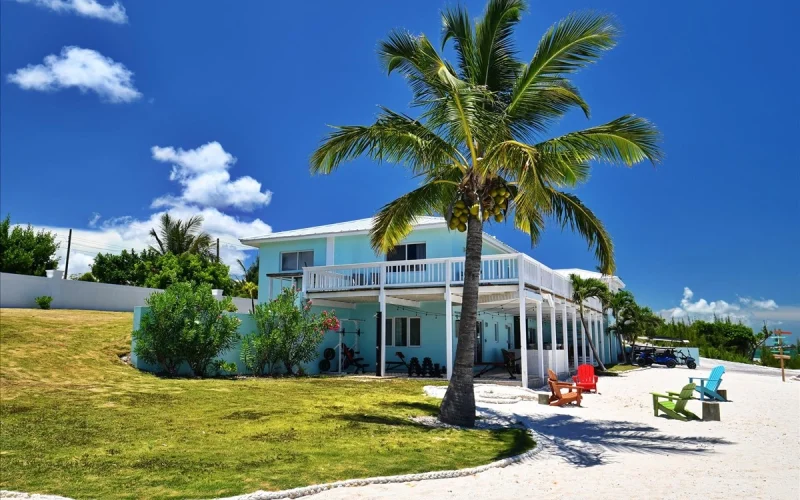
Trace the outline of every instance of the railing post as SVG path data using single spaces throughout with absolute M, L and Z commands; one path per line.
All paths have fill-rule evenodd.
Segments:
M 306 294 L 308 283 L 308 282 L 310 275 L 309 271 L 308 271 L 304 269 L 303 272 L 303 278 L 301 290 L 304 297 Z

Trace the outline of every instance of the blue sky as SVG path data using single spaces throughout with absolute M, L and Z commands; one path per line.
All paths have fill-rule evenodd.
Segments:
M 330 124 L 370 123 L 379 104 L 404 112 L 411 97 L 402 78 L 385 76 L 376 59 L 375 44 L 393 28 L 400 27 L 438 39 L 442 2 L 433 0 L 311 2 L 302 13 L 292 3 L 249 1 L 229 3 L 191 1 L 91 1 L 76 9 L 71 0 L 0 0 L 0 209 L 17 222 L 58 229 L 75 228 L 78 256 L 73 255 L 73 270 L 88 266 L 94 252 L 144 244 L 155 213 L 170 208 L 179 215 L 202 212 L 209 231 L 223 238 L 225 259 L 240 256 L 235 237 L 367 217 L 382 205 L 416 185 L 403 170 L 358 160 L 332 176 L 311 178 L 307 160 Z M 800 330 L 800 215 L 798 157 L 795 147 L 800 109 L 793 21 L 800 13 L 797 2 L 631 2 L 533 2 L 516 35 L 520 56 L 528 60 L 545 29 L 572 10 L 593 9 L 615 14 L 625 33 L 618 47 L 574 79 L 592 108 L 592 120 L 571 114 L 553 129 L 554 134 L 604 122 L 629 112 L 652 119 L 662 130 L 667 159 L 656 168 L 645 164 L 632 169 L 596 166 L 591 181 L 576 192 L 605 222 L 616 243 L 618 272 L 640 301 L 660 311 L 677 307 L 697 317 L 712 311 L 740 314 L 755 323 L 764 318 Z M 595 268 L 594 258 L 580 239 L 552 226 L 537 248 L 530 250 L 526 237 L 503 224 L 487 230 L 550 266 Z M 473 16 L 483 11 L 483 1 L 466 1 Z

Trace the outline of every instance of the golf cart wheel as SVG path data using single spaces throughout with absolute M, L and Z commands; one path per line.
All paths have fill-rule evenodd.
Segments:
M 673 368 L 676 366 L 676 362 L 673 360 L 669 360 L 665 363 L 668 369 L 669 368 Z
M 324 349 L 323 354 L 324 359 L 329 361 L 335 358 L 336 352 L 334 348 L 328 348 Z
M 326 372 L 330 371 L 331 365 L 330 361 L 327 359 L 320 360 L 319 367 L 320 372 Z
M 695 362 L 688 362 L 687 365 L 688 368 L 691 369 L 695 369 L 696 367 L 697 366 Z
M 636 361 L 638 366 L 643 367 L 645 367 L 646 363 L 645 360 L 641 359 L 640 359 Z

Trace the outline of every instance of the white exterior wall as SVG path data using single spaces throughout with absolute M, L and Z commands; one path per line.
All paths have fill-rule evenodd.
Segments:
M 131 312 L 135 306 L 144 306 L 146 298 L 160 289 L 69 280 L 4 273 L 0 273 L 0 308 L 39 308 L 34 299 L 39 296 L 49 296 L 53 298 L 51 309 L 70 309 Z M 248 313 L 251 308 L 250 299 L 233 298 L 239 312 Z

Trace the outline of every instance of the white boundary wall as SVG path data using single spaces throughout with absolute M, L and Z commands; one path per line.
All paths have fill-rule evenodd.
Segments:
M 135 306 L 145 306 L 145 299 L 160 289 L 89 282 L 4 273 L 0 273 L 0 308 L 39 308 L 34 299 L 39 296 L 51 296 L 53 299 L 51 307 L 55 309 L 72 309 L 131 312 Z M 239 312 L 249 313 L 251 308 L 251 300 L 242 298 L 232 298 Z

